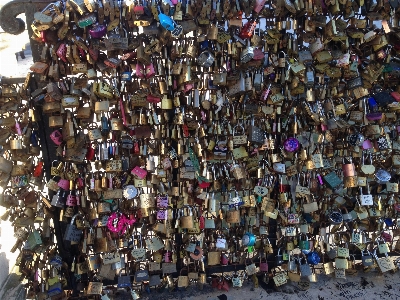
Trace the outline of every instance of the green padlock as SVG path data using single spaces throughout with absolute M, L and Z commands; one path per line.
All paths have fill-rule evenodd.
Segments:
M 323 177 L 327 184 L 331 189 L 333 189 L 340 185 L 342 182 L 342 181 L 337 175 L 334 171 L 333 171 Z
M 303 250 L 309 250 L 309 245 L 310 247 L 309 241 L 307 235 L 303 234 L 300 234 L 299 239 L 299 248 Z

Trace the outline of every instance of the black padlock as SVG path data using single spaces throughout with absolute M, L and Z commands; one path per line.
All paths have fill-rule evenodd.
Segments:
M 398 132 L 396 126 L 393 126 L 392 130 L 390 130 L 390 132 L 388 134 L 390 139 L 392 140 L 396 140 L 398 136 Z
M 363 266 L 367 267 L 373 265 L 374 263 L 373 258 L 371 254 L 368 250 L 364 250 L 368 253 L 365 255 L 364 256 L 364 251 L 361 251 L 362 257 L 362 262 Z

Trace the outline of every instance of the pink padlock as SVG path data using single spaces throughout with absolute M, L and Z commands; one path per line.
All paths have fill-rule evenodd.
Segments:
M 66 45 L 67 44 L 63 43 L 58 47 L 58 49 L 56 53 L 59 58 L 64 62 L 66 63 L 68 62 L 66 57 L 67 49 Z
M 147 171 L 143 169 L 138 166 L 137 166 L 131 171 L 131 175 L 132 174 L 136 176 L 141 179 L 144 179 L 147 175 Z
M 64 190 L 69 190 L 70 183 L 69 180 L 64 179 L 60 179 L 58 182 L 58 186 Z
M 76 194 L 75 198 L 76 196 L 76 204 L 77 206 L 81 206 L 81 196 L 78 194 Z
M 171 1 L 173 5 L 177 5 L 178 4 L 178 0 L 171 0 Z
M 146 77 L 145 73 L 146 71 L 145 66 L 139 63 L 137 63 L 136 66 L 136 74 L 139 78 L 143 79 L 147 78 Z
M 221 256 L 221 265 L 228 265 L 229 261 L 228 257 L 224 252 Z
M 74 194 L 73 196 L 71 193 L 67 196 L 66 205 L 69 206 L 76 206 L 77 204 L 77 198 Z
M 192 83 L 188 83 L 184 85 L 184 92 L 186 93 L 190 91 L 194 88 L 194 85 Z
M 50 135 L 51 140 L 57 145 L 59 146 L 63 141 L 63 137 L 60 131 L 58 130 L 54 130 L 56 131 L 53 131 Z
M 47 31 L 41 31 L 40 33 L 42 42 L 47 43 L 48 42 L 47 39 L 46 35 Z
M 172 261 L 172 252 L 170 251 L 166 251 L 164 255 L 164 262 L 168 263 Z
M 259 270 L 262 272 L 268 272 L 268 263 L 266 259 L 265 258 L 263 262 L 260 256 L 260 261 Z
M 373 148 L 373 145 L 371 141 L 369 140 L 365 140 L 362 145 L 362 146 L 364 150 L 371 149 Z
M 256 2 L 253 9 L 256 13 L 258 13 L 263 9 L 266 2 L 266 0 L 256 0 Z
M 344 178 L 345 177 L 350 177 L 355 176 L 355 166 L 350 159 L 350 163 L 345 163 L 343 158 L 342 169 Z
M 148 79 L 155 75 L 155 72 L 153 64 L 151 63 L 152 64 L 148 65 L 145 67 L 146 77 Z
M 321 131 L 323 131 L 323 132 L 327 130 L 328 130 L 328 126 L 325 124 L 321 124 Z

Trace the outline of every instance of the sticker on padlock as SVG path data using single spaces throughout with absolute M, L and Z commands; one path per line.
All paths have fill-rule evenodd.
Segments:
M 361 199 L 361 204 L 364 205 L 372 205 L 374 204 L 373 201 L 372 195 L 360 195 Z

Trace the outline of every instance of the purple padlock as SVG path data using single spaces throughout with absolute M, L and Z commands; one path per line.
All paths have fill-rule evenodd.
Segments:
M 172 261 L 172 252 L 170 251 L 166 251 L 164 255 L 164 262 L 168 263 Z
M 300 145 L 299 141 L 296 138 L 290 137 L 289 138 L 285 140 L 284 145 L 284 149 L 289 152 L 294 152 L 300 149 Z
M 167 210 L 158 210 L 156 216 L 157 220 L 166 220 L 167 218 Z
M 66 205 L 69 206 L 76 206 L 77 204 L 77 198 L 74 194 L 73 196 L 71 193 L 67 196 Z
M 363 144 L 362 145 L 362 146 L 364 150 L 371 149 L 373 148 L 373 145 L 371 141 L 369 140 L 364 140 Z
M 324 185 L 324 183 L 321 175 L 319 174 L 317 174 L 317 177 L 320 185 Z
M 92 27 L 89 31 L 90 36 L 93 38 L 99 39 L 106 35 L 107 27 L 104 25 L 100 24 L 96 24 L 92 26 Z
M 381 120 L 382 116 L 382 113 L 380 112 L 374 112 L 366 114 L 366 116 L 367 120 L 372 121 Z

